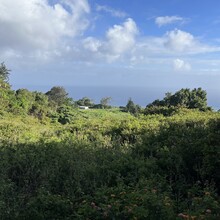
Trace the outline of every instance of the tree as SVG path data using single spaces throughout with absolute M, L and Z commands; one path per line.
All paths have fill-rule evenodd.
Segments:
M 35 96 L 34 93 L 31 92 L 26 89 L 20 89 L 16 90 L 15 94 L 17 105 L 27 113 L 31 109 L 33 104 L 35 100 Z
M 39 119 L 41 119 L 41 120 L 45 117 L 49 110 L 48 103 L 48 95 L 47 97 L 44 93 L 38 92 L 34 91 L 36 92 L 33 92 L 33 94 L 35 98 L 34 102 L 31 109 L 30 108 L 29 114 L 33 115 Z
M 130 112 L 130 113 L 135 115 L 139 113 L 141 109 L 142 108 L 138 105 L 134 104 L 134 103 L 130 97 L 129 99 L 126 106 L 125 110 L 128 112 Z
M 10 108 L 10 106 L 13 101 L 14 96 L 14 92 L 10 89 L 10 86 L 8 82 L 9 76 L 9 74 L 10 70 L 8 70 L 3 61 L 3 63 L 0 64 L 0 110 L 9 110 L 8 107 Z
M 54 87 L 52 87 L 51 90 L 46 93 L 45 93 L 48 97 L 49 101 L 53 101 L 54 102 L 59 106 L 66 103 L 68 100 L 68 94 L 65 89 L 64 87 L 56 86 Z
M 192 90 L 190 99 L 189 106 L 191 108 L 197 108 L 201 110 L 206 110 L 207 108 L 207 96 L 206 98 L 207 94 L 206 91 L 201 89 L 202 88 L 197 88 L 199 89 L 194 89 Z
M 112 98 L 110 97 L 105 97 L 100 100 L 100 105 L 101 103 L 102 108 L 107 108 L 109 106 L 109 102 L 110 102 Z
M 4 63 L 3 61 L 0 66 L 0 80 L 2 80 L 6 82 L 8 82 L 9 76 L 11 70 L 7 69 L 7 68 Z
M 94 105 L 93 101 L 89 98 L 87 97 L 82 97 L 84 98 L 80 99 L 76 102 L 78 104 L 76 105 L 82 106 L 86 106 L 90 107 Z
M 170 105 L 173 106 L 179 106 L 188 108 L 189 106 L 189 104 L 191 93 L 190 89 L 182 89 L 178 91 L 174 94 L 175 95 L 170 96 Z
M 211 109 L 207 106 L 207 95 L 206 91 L 201 89 L 201 88 L 191 90 L 187 88 L 186 89 L 182 89 L 178 91 L 174 94 L 173 95 L 170 93 L 166 93 L 164 99 L 162 100 L 156 100 L 147 106 L 146 108 L 159 107 L 169 107 L 167 108 L 174 107 L 183 107 L 191 109 L 207 110 Z

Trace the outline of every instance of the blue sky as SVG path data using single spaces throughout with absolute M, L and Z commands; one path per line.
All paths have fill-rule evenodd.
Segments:
M 154 88 L 172 91 L 182 88 L 192 88 L 200 86 L 213 93 L 220 93 L 220 15 L 219 10 L 220 4 L 219 0 L 169 0 L 165 1 L 157 0 L 51 0 L 0 0 L 0 57 L 12 71 L 10 81 L 13 87 L 25 86 L 29 88 L 39 86 L 46 86 L 50 87 L 54 85 L 71 86 L 81 85 L 100 86 L 124 86 Z

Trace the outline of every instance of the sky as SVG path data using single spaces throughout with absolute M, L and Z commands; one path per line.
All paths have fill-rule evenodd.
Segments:
M 5 63 L 8 68 L 12 70 L 10 78 L 11 85 L 15 87 L 24 86 L 30 87 L 45 86 L 51 87 L 55 85 L 68 86 L 123 86 L 165 89 L 172 91 L 184 88 L 190 88 L 201 87 L 211 93 L 220 93 L 220 15 L 219 11 L 220 5 L 220 0 L 116 0 L 0 0 L 0 61 Z

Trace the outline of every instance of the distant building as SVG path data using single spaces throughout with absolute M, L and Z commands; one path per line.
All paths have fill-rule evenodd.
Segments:
M 87 106 L 79 106 L 80 109 L 88 110 L 90 108 Z

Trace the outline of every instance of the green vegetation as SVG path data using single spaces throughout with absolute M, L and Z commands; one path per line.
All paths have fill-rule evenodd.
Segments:
M 141 108 L 140 106 L 135 104 L 130 97 L 126 105 L 125 110 L 125 111 L 130 113 L 134 115 L 137 115 L 139 112 L 140 114 Z
M 0 68 L 0 80 L 2 81 L 6 81 L 7 82 L 9 78 L 10 70 L 8 70 L 4 63 L 5 62 L 1 63 Z
M 82 97 L 84 98 L 78 100 L 76 103 L 77 105 L 82 106 L 86 106 L 91 107 L 95 104 L 93 102 L 90 98 L 86 97 Z
M 205 219 L 216 220 L 220 218 L 220 113 L 211 111 L 206 105 L 206 95 L 201 89 L 189 90 L 181 90 L 173 95 L 167 94 L 164 100 L 159 104 L 132 112 L 132 108 L 136 106 L 131 99 L 126 107 L 126 112 L 116 108 L 80 110 L 62 87 L 54 87 L 59 95 L 52 89 L 45 94 L 38 92 L 31 92 L 25 89 L 12 90 L 5 78 L 0 86 L 0 99 L 2 104 L 0 110 L 0 219 L 15 220 L 31 219 L 35 220 L 103 219 L 148 219 L 152 220 L 163 219 Z M 188 99 L 179 98 L 183 101 L 173 101 L 177 97 L 189 92 Z
M 105 97 L 100 100 L 100 104 L 102 107 L 103 108 L 110 108 L 109 102 L 111 101 L 111 97 Z
M 182 89 L 173 94 L 169 92 L 165 94 L 165 96 L 163 100 L 156 100 L 150 104 L 146 106 L 146 114 L 150 114 L 159 113 L 169 114 L 171 113 L 180 107 L 182 107 L 190 109 L 198 109 L 202 111 L 212 110 L 211 109 L 211 108 L 207 106 L 207 95 L 206 91 L 199 88 L 197 89 L 192 89 L 194 90 L 186 89 Z

